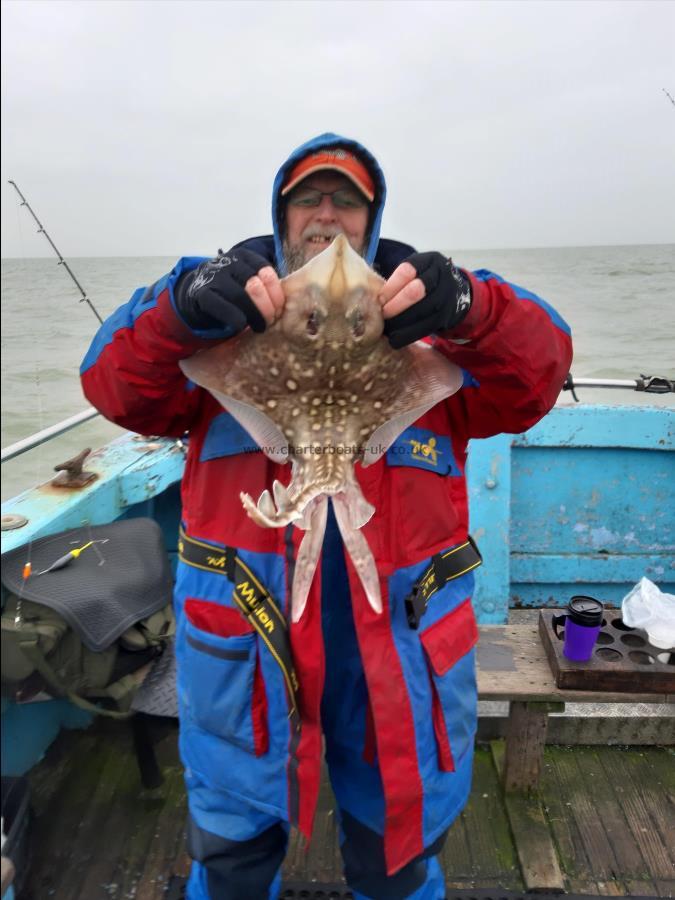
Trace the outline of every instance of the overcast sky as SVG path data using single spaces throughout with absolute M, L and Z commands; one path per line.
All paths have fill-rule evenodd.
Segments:
M 675 97 L 675 2 L 390 2 L 282 2 L 215 2 L 8 0 L 2 6 L 2 257 L 50 255 L 6 180 L 16 181 L 66 257 L 207 254 L 270 228 L 269 196 L 275 171 L 293 148 L 327 129 L 359 139 L 379 158 L 390 186 L 382 233 L 431 250 L 675 242 L 675 107 L 663 89 Z

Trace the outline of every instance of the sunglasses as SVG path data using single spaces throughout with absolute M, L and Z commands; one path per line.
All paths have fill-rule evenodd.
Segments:
M 291 206 L 302 208 L 314 208 L 319 207 L 324 196 L 329 196 L 337 209 L 359 209 L 368 205 L 368 199 L 356 189 L 348 188 L 343 188 L 330 192 L 324 192 L 317 189 L 307 188 L 299 188 L 290 193 L 288 202 Z

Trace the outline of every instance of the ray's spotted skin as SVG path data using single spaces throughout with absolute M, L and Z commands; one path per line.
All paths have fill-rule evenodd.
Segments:
M 459 389 L 462 379 L 460 370 L 430 348 L 419 344 L 393 351 L 383 333 L 384 322 L 378 296 L 384 282 L 350 246 L 346 238 L 340 234 L 327 249 L 281 282 L 286 299 L 282 316 L 261 335 L 249 331 L 180 363 L 187 377 L 211 391 L 273 461 L 292 463 L 292 476 L 287 488 L 277 481 L 255 501 L 245 492 L 239 496 L 250 517 L 263 527 L 282 527 L 292 522 L 305 531 L 297 560 L 292 590 L 292 620 L 297 621 L 302 615 L 319 557 L 325 528 L 328 497 L 332 498 L 340 533 L 373 609 L 381 613 L 382 603 L 375 561 L 361 529 L 375 512 L 363 495 L 354 472 L 354 464 L 369 465 L 376 461 L 408 426 L 430 408 Z

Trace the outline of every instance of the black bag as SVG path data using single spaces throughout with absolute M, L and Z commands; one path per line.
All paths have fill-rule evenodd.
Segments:
M 105 526 L 85 526 L 45 537 L 8 553 L 2 559 L 3 608 L 2 613 L 2 694 L 21 703 L 44 691 L 52 697 L 66 697 L 82 709 L 115 717 L 127 715 L 134 692 L 143 679 L 139 670 L 159 655 L 174 632 L 171 567 L 158 524 L 152 519 L 138 518 L 117 521 Z M 46 572 L 56 561 L 78 550 L 65 566 Z M 95 700 L 110 700 L 118 709 L 112 710 L 96 705 Z M 32 573 L 24 580 L 24 567 L 29 561 Z

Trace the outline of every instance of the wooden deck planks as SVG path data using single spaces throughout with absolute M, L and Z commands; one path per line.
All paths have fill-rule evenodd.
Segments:
M 652 752 L 651 748 L 644 748 L 639 760 L 630 755 L 622 760 L 631 772 L 634 784 L 643 783 L 646 804 L 656 824 L 665 847 L 669 849 L 671 862 L 675 860 L 675 750 L 671 749 L 665 754 Z M 648 767 L 646 771 L 642 758 Z
M 65 734 L 62 749 L 63 754 L 72 754 L 72 764 L 64 767 L 59 764 L 56 768 L 61 780 L 55 781 L 46 806 L 36 806 L 36 814 L 31 836 L 32 856 L 31 871 L 26 890 L 27 900 L 42 900 L 46 897 L 55 897 L 61 900 L 81 855 L 80 848 L 83 843 L 81 825 L 94 796 L 100 773 L 101 760 L 97 742 L 91 739 L 90 735 L 78 746 L 76 734 Z M 48 759 L 44 768 L 48 771 L 52 768 Z
M 560 892 L 564 890 L 564 881 L 546 816 L 537 792 L 509 791 L 504 794 L 504 800 L 526 890 L 535 891 Z M 491 744 L 492 756 L 501 781 L 503 782 L 506 762 L 506 749 L 502 741 L 496 741 Z
M 146 858 L 156 841 L 158 824 L 165 807 L 165 798 L 156 791 L 142 791 L 137 798 L 138 813 L 134 817 L 134 810 L 130 807 L 128 795 L 124 797 L 125 810 L 132 817 L 134 824 L 123 843 L 122 850 L 111 873 L 110 883 L 116 886 L 119 897 L 137 896 L 139 885 L 144 871 Z
M 46 815 L 49 805 L 60 790 L 65 780 L 79 764 L 79 753 L 71 752 L 70 748 L 76 746 L 81 747 L 84 754 L 88 755 L 96 745 L 97 737 L 89 732 L 64 732 L 60 738 L 49 748 L 43 760 L 30 774 L 31 804 L 34 811 L 40 817 Z
M 138 774 L 133 757 L 127 752 L 127 748 L 111 742 L 104 750 L 103 762 L 95 790 L 81 822 L 76 864 L 71 867 L 59 900 L 78 900 L 84 898 L 102 896 L 121 896 L 113 879 L 119 861 L 125 857 L 128 844 L 136 838 L 139 824 L 144 824 L 147 817 L 147 811 L 143 809 Z
M 629 896 L 647 896 L 656 894 L 656 888 L 643 855 L 638 844 L 635 840 L 616 792 L 616 785 L 613 779 L 608 777 L 606 771 L 601 762 L 601 754 L 597 748 L 584 748 L 583 755 L 577 756 L 576 763 L 582 777 L 582 783 L 609 842 L 613 849 L 617 866 L 613 873 L 614 879 L 622 885 Z
M 338 838 L 338 827 L 334 810 L 334 798 L 329 781 L 324 770 L 324 775 L 321 784 L 312 838 L 308 847 L 297 830 L 293 829 L 290 834 L 289 845 L 283 868 L 283 879 L 289 882 L 307 880 L 315 880 L 335 884 L 344 884 L 341 857 Z
M 549 747 L 546 754 L 546 764 L 541 786 L 542 795 L 568 884 L 568 889 L 584 893 L 633 896 L 668 896 L 672 889 L 674 872 L 661 831 L 672 831 L 675 821 L 671 806 L 659 805 L 638 780 L 629 783 L 629 769 L 634 766 L 641 779 L 649 778 L 649 759 L 653 753 L 660 766 L 667 754 L 662 748 L 631 749 L 587 747 L 565 748 Z M 659 825 L 649 819 L 649 812 L 655 810 Z
M 450 887 L 462 888 L 472 884 L 472 863 L 469 845 L 469 837 L 464 817 L 460 815 L 455 821 L 449 832 L 440 857 L 441 864 L 446 877 L 446 884 Z
M 595 798 L 590 795 L 584 781 L 582 770 L 579 766 L 575 749 L 557 748 L 548 754 L 558 780 L 558 789 L 564 799 L 568 814 L 572 819 L 578 835 L 576 846 L 579 856 L 566 861 L 569 880 L 576 890 L 582 890 L 577 886 L 579 873 L 584 884 L 588 878 L 598 886 L 599 893 L 616 893 L 617 889 L 614 885 L 614 876 L 620 867 L 613 847 L 607 836 L 595 805 Z M 548 805 L 549 798 L 544 794 L 544 802 Z
M 669 880 L 675 878 L 675 844 L 666 842 L 675 829 L 672 803 L 667 805 L 663 794 L 654 783 L 653 771 L 649 763 L 652 752 L 650 748 L 643 748 L 634 753 L 629 761 L 623 754 L 617 754 L 610 766 L 607 760 L 602 765 L 608 776 L 616 785 L 617 793 L 621 798 L 621 805 L 634 840 L 643 855 L 647 867 L 655 879 Z
M 187 873 L 189 862 L 184 851 L 186 806 L 182 774 L 175 752 L 175 734 L 168 737 L 160 760 L 166 782 L 154 791 L 142 791 L 127 729 L 118 726 L 60 735 L 57 750 L 31 774 L 32 802 L 36 812 L 32 843 L 39 849 L 34 858 L 25 900 L 162 900 L 169 876 Z M 565 874 L 565 890 L 593 895 L 674 896 L 675 771 L 673 754 L 658 748 L 562 748 L 550 746 L 546 749 L 540 791 L 543 824 L 548 830 Z M 472 794 L 468 805 L 451 829 L 441 857 L 448 887 L 524 889 L 498 776 L 488 749 L 476 751 Z M 317 878 L 335 883 L 343 881 L 330 785 L 324 780 L 313 840 L 308 851 L 292 838 L 284 870 L 285 879 L 296 881 Z
M 187 813 L 184 782 L 182 768 L 177 766 L 163 768 L 165 782 L 157 791 L 163 795 L 163 805 L 156 820 L 153 838 L 147 851 L 136 889 L 135 900 L 163 900 L 167 883 L 172 874 L 188 874 L 175 871 L 183 849 L 186 817 Z
M 500 795 L 499 781 L 488 751 L 480 749 L 476 752 L 472 794 L 469 803 L 452 827 L 441 855 L 441 861 L 450 887 L 490 887 L 497 884 L 505 888 L 519 889 L 523 887 L 516 854 L 512 845 L 508 822 Z M 292 832 L 283 872 L 284 880 L 291 882 L 298 880 L 323 880 L 330 883 L 344 883 L 332 794 L 329 783 L 324 773 L 312 840 L 307 850 L 297 832 Z
M 486 749 L 477 749 L 474 759 L 472 792 L 467 806 L 461 815 L 464 822 L 471 863 L 472 887 L 491 887 L 497 884 L 506 889 L 521 890 L 524 886 L 520 871 L 517 855 L 514 849 L 508 820 L 502 796 L 499 777 L 493 763 L 490 751 Z M 451 878 L 453 873 L 445 866 L 446 877 Z
M 543 807 L 551 830 L 559 861 L 565 877 L 567 890 L 595 896 L 600 893 L 592 874 L 591 867 L 586 856 L 584 844 L 576 824 L 570 812 L 571 804 L 567 797 L 564 784 L 560 783 L 557 777 L 555 762 L 550 755 L 546 755 L 540 785 L 540 794 Z

